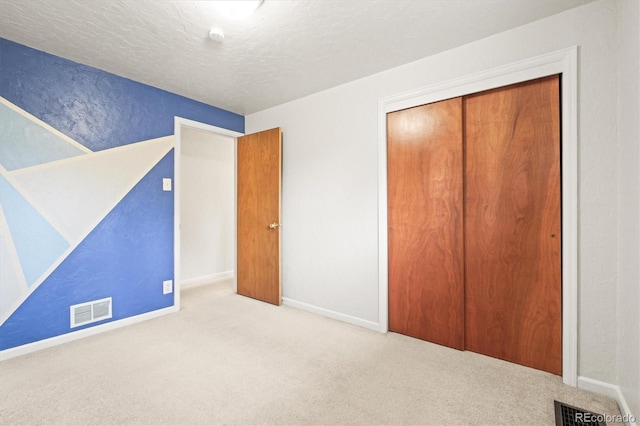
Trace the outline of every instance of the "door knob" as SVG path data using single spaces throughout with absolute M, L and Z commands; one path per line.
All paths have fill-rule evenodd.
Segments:
M 269 223 L 269 228 L 272 229 L 276 229 L 281 225 L 278 223 L 271 223 L 270 225 Z

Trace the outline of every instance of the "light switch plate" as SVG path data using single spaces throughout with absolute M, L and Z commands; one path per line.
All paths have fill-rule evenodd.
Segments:
M 172 182 L 171 178 L 163 178 L 163 191 L 171 191 L 172 189 Z

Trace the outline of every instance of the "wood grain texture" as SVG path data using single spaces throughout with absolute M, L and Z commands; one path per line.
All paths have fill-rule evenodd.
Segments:
M 466 349 L 556 374 L 562 374 L 561 293 L 560 128 L 559 97 L 559 75 L 465 97 L 465 247 L 466 305 L 465 318 Z
M 280 127 L 238 138 L 237 169 L 237 290 L 240 294 L 277 305 L 281 305 L 281 266 L 280 259 L 281 249 L 280 228 L 270 229 L 268 224 L 275 223 L 280 224 L 281 216 L 281 186 L 282 144 Z
M 459 349 L 464 348 L 463 225 L 463 204 L 462 106 L 461 97 L 391 113 L 387 115 L 388 149 L 389 296 L 389 330 Z

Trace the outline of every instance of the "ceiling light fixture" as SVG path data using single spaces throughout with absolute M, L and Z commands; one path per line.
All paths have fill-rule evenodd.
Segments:
M 239 20 L 247 18 L 262 4 L 263 0 L 231 0 L 227 1 L 211 1 L 216 9 L 227 18 Z

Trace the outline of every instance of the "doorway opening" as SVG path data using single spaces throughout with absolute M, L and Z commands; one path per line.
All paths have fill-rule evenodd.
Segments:
M 237 143 L 236 138 L 244 134 L 237 132 L 175 116 L 174 125 L 175 144 L 174 149 L 174 299 L 176 309 L 180 309 L 180 295 L 182 285 L 201 283 L 234 276 L 234 291 L 237 287 L 236 277 L 236 209 Z

